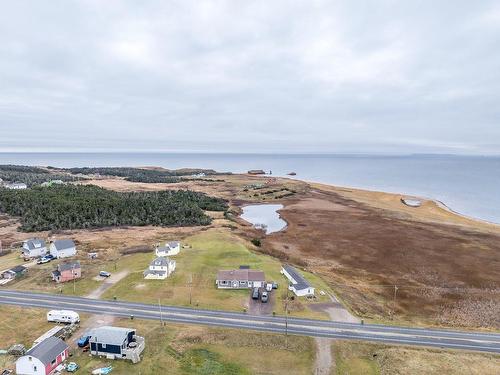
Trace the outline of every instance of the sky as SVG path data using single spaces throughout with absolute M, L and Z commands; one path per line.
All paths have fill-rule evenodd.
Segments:
M 423 153 L 500 154 L 500 1 L 351 1 L 247 1 L 140 1 L 88 0 L 14 1 L 0 0 L 0 151 L 124 151 L 374 153 Z

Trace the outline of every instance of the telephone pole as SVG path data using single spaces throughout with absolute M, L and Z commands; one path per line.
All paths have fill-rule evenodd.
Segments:
M 161 326 L 165 325 L 163 323 L 163 321 L 162 312 L 160 298 L 158 298 L 158 302 L 160 317 Z

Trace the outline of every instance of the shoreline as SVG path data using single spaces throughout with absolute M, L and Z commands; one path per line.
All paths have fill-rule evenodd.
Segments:
M 308 180 L 301 180 L 288 177 L 279 177 L 282 178 L 304 182 L 312 186 L 324 186 L 328 188 L 332 188 L 338 190 L 345 190 L 348 192 L 363 192 L 377 194 L 384 194 L 393 196 L 398 199 L 405 197 L 412 197 L 421 200 L 423 204 L 427 202 L 432 203 L 440 209 L 459 218 L 468 220 L 480 224 L 484 224 L 495 227 L 496 229 L 500 228 L 500 223 L 497 223 L 461 213 L 451 208 L 441 201 L 437 199 L 411 194 L 404 194 L 399 192 L 395 192 L 378 190 L 373 190 L 365 188 L 351 187 L 353 186 L 336 185 L 328 183 L 319 182 Z M 415 210 L 416 211 L 423 207 L 414 207 L 404 206 L 401 202 L 401 208 L 406 207 L 411 210 Z

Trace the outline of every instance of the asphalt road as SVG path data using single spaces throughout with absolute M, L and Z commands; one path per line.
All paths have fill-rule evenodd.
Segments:
M 349 323 L 293 318 L 286 319 L 282 316 L 255 316 L 243 313 L 208 310 L 159 305 L 145 304 L 121 301 L 95 300 L 86 298 L 8 290 L 0 290 L 0 304 L 42 308 L 47 309 L 64 309 L 95 314 L 105 314 L 122 317 L 134 316 L 134 318 L 157 320 L 188 324 L 194 324 L 252 330 L 284 334 L 297 335 L 377 342 L 391 344 L 412 345 L 496 353 L 500 353 L 500 334 L 488 333 L 416 328 L 380 325 Z

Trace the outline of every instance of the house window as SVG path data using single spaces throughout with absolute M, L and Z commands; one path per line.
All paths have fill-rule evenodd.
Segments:
M 30 355 L 28 358 L 30 362 L 32 361 L 32 357 Z
M 54 365 L 56 363 L 56 359 L 55 359 L 51 361 L 51 365 Z
M 101 346 L 104 350 L 106 348 L 106 344 L 101 344 Z
M 35 366 L 33 366 L 33 370 L 36 372 L 37 371 L 37 367 Z

